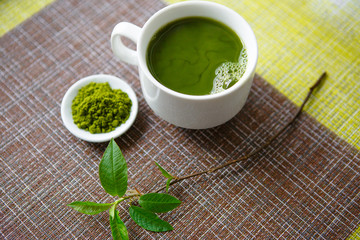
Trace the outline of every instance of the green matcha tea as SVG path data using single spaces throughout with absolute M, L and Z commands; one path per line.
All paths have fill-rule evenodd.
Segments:
M 147 51 L 147 64 L 150 71 L 157 81 L 169 88 L 178 92 L 191 95 L 206 95 L 220 92 L 230 87 L 238 81 L 244 73 L 246 65 L 246 53 L 241 41 L 236 33 L 230 28 L 224 24 L 211 19 L 199 17 L 190 17 L 177 20 L 168 24 L 162 28 L 154 35 L 149 44 Z

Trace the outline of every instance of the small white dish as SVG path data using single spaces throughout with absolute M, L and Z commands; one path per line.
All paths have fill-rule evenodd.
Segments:
M 62 120 L 65 126 L 72 134 L 81 139 L 90 142 L 104 142 L 109 141 L 113 138 L 118 137 L 123 134 L 131 127 L 135 120 L 137 115 L 138 109 L 138 103 L 136 95 L 132 88 L 126 82 L 121 79 L 111 75 L 100 74 L 98 75 L 94 75 L 83 78 L 78 81 L 70 87 L 64 96 L 61 105 L 61 114 Z M 73 100 L 76 96 L 79 89 L 80 89 L 91 82 L 99 83 L 108 82 L 111 88 L 116 89 L 121 89 L 122 91 L 127 93 L 132 102 L 132 106 L 131 108 L 130 115 L 126 122 L 122 124 L 113 131 L 106 133 L 99 133 L 93 134 L 85 130 L 79 128 L 73 121 L 71 105 Z

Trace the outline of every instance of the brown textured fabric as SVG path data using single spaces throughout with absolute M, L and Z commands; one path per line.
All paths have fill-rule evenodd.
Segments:
M 235 118 L 223 125 L 209 130 L 188 130 L 175 127 L 156 117 L 146 104 L 142 96 L 136 68 L 116 61 L 110 49 L 110 34 L 115 24 L 121 21 L 129 21 L 141 26 L 155 12 L 166 5 L 159 0 L 143 1 L 98 1 L 92 0 L 84 1 L 59 0 L 0 38 L 1 72 L 0 92 L 1 106 L 0 122 L 1 144 L 0 239 L 110 239 L 111 235 L 107 213 L 91 216 L 81 214 L 64 205 L 73 201 L 109 202 L 115 200 L 103 192 L 98 179 L 98 163 L 107 144 L 92 144 L 79 140 L 70 134 L 61 122 L 60 109 L 61 100 L 68 88 L 80 78 L 97 73 L 113 74 L 125 80 L 132 85 L 139 99 L 139 113 L 134 125 L 127 133 L 116 140 L 128 162 L 130 187 L 147 192 L 155 189 L 165 182 L 152 161 L 156 160 L 166 169 L 180 176 L 215 166 L 248 153 L 260 145 L 293 115 L 297 108 L 263 79 L 256 75 L 249 98 L 243 110 Z M 166 233 L 154 233 L 143 230 L 132 221 L 126 211 L 128 205 L 119 206 L 120 215 L 127 227 L 130 239 L 344 239 L 360 224 L 359 189 L 359 151 L 347 144 L 306 114 L 302 114 L 293 127 L 283 134 L 270 146 L 248 161 L 208 175 L 186 180 L 170 188 L 170 193 L 183 201 L 182 205 L 170 213 L 160 215 L 174 226 L 174 230 Z

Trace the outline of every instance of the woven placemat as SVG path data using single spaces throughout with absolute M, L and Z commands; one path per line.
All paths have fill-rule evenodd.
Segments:
M 14 28 L 33 15 L 49 4 L 55 0 L 2 0 L 0 3 L 0 37 L 4 35 L 7 32 Z
M 79 1 L 59 0 L 0 38 L 0 97 L 1 101 L 0 112 L 1 151 L 0 232 L 3 239 L 111 239 L 107 213 L 87 217 L 64 205 L 76 200 L 102 202 L 109 202 L 114 200 L 105 194 L 98 179 L 98 164 L 107 144 L 92 144 L 77 139 L 66 130 L 61 121 L 60 106 L 62 98 L 69 87 L 80 78 L 97 73 L 112 74 L 126 80 L 134 89 L 139 99 L 139 113 L 134 125 L 127 133 L 116 140 L 128 162 L 130 187 L 147 193 L 165 182 L 152 162 L 156 161 L 176 175 L 184 175 L 220 164 L 248 153 L 263 143 L 291 118 L 298 108 L 257 74 L 247 102 L 242 111 L 226 124 L 209 130 L 190 130 L 178 128 L 163 121 L 153 114 L 143 99 L 136 67 L 120 63 L 114 58 L 110 49 L 110 34 L 115 24 L 121 21 L 129 21 L 141 26 L 155 12 L 166 5 L 160 1 Z M 245 163 L 231 166 L 222 171 L 184 181 L 170 188 L 170 193 L 183 201 L 182 205 L 170 213 L 160 215 L 174 226 L 174 230 L 166 233 L 154 233 L 143 230 L 134 223 L 126 212 L 128 205 L 121 205 L 118 209 L 132 239 L 332 239 L 344 239 L 360 224 L 359 189 L 359 151 L 341 139 L 307 114 L 302 114 L 293 127 L 279 137 L 273 144 Z M 316 99 L 312 98 L 308 104 L 313 104 Z

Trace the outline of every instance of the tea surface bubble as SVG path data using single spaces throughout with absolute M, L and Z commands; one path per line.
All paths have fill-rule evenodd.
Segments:
M 213 84 L 213 88 L 211 92 L 211 94 L 219 93 L 229 88 L 239 81 L 243 75 L 246 69 L 247 61 L 247 56 L 245 48 L 243 48 L 240 54 L 239 61 L 240 62 L 226 62 L 221 64 L 215 71 L 215 76 Z

